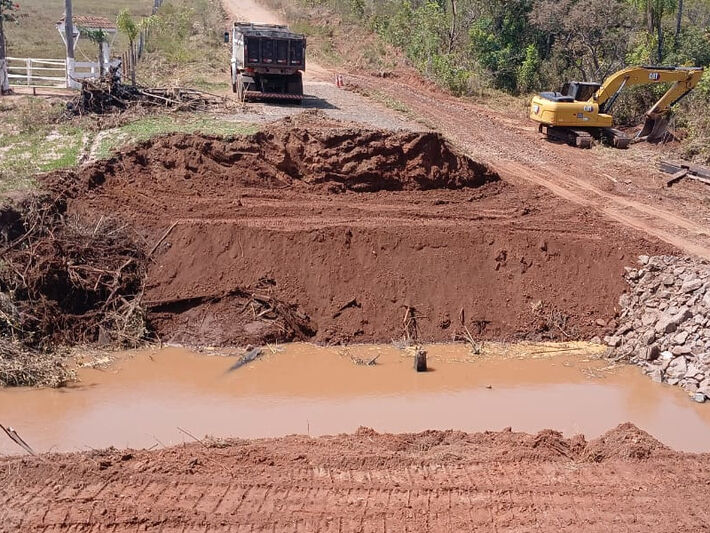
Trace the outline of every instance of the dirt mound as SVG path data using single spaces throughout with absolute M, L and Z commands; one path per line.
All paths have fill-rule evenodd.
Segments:
M 622 273 L 636 255 L 668 250 L 536 190 L 500 182 L 493 172 L 451 148 L 438 134 L 366 130 L 311 114 L 273 124 L 255 135 L 227 140 L 197 135 L 174 135 L 156 139 L 125 150 L 110 160 L 44 177 L 50 191 L 68 201 L 67 213 L 90 220 L 116 216 L 142 237 L 147 271 L 144 299 L 150 322 L 161 340 L 191 344 L 258 344 L 265 341 L 305 339 L 326 343 L 387 341 L 413 336 L 423 341 L 451 341 L 471 334 L 482 339 L 556 339 L 589 338 L 611 332 L 617 299 L 624 288 Z M 258 297 L 267 297 L 270 305 L 253 304 Z M 270 280 L 267 293 L 258 286 L 261 280 Z
M 583 458 L 588 461 L 599 462 L 611 459 L 640 460 L 646 459 L 660 452 L 668 453 L 669 449 L 646 432 L 629 423 L 624 423 L 589 443 L 585 449 Z
M 218 440 L 206 438 L 197 443 L 150 451 L 106 450 L 60 455 L 0 459 L 0 505 L 4 512 L 3 526 L 9 530 L 87 531 L 109 527 L 120 530 L 132 529 L 290 531 L 494 531 L 605 531 L 622 528 L 626 531 L 703 531 L 707 523 L 706 503 L 710 493 L 707 477 L 710 456 L 672 452 L 649 455 L 641 462 L 632 454 L 608 455 L 604 462 L 582 462 L 579 454 L 581 438 L 566 439 L 551 430 L 532 435 L 508 431 L 473 434 L 431 431 L 415 434 L 390 435 L 362 429 L 355 434 L 313 438 L 302 436 L 255 440 Z M 604 436 L 605 448 L 643 433 L 631 426 L 622 426 Z
M 444 189 L 459 189 L 479 186 L 499 179 L 493 171 L 458 152 L 436 132 L 397 132 L 337 127 L 333 124 L 304 127 L 290 127 L 289 122 L 254 134 L 229 140 L 202 135 L 176 134 L 156 138 L 137 145 L 109 160 L 96 163 L 77 171 L 69 171 L 66 177 L 56 174 L 46 182 L 53 188 L 64 193 L 69 183 L 72 196 L 103 186 L 114 188 L 126 185 L 132 188 L 186 190 L 203 194 L 247 188 L 259 188 L 338 192 L 348 191 L 363 192 Z

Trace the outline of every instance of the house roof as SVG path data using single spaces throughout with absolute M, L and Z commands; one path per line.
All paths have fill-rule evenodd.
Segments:
M 94 16 L 73 16 L 72 18 L 74 26 L 90 29 L 99 30 L 111 30 L 116 31 L 117 29 L 116 24 L 112 21 L 104 17 Z M 64 24 L 64 16 L 57 23 L 58 26 Z

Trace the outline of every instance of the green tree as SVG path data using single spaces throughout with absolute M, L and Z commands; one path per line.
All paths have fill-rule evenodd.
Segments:
M 106 71 L 104 63 L 104 53 L 103 55 L 104 44 L 108 42 L 108 36 L 106 32 L 100 29 L 90 29 L 82 27 L 79 27 L 80 34 L 98 46 L 98 56 L 99 76 L 102 77 Z
M 131 82 L 134 87 L 136 84 L 136 64 L 137 60 L 136 53 L 136 42 L 140 33 L 140 29 L 139 25 L 132 17 L 128 9 L 123 9 L 119 14 L 117 18 L 117 28 L 129 39 L 129 51 L 131 60 L 130 68 Z
M 667 14 L 671 14 L 677 9 L 677 0 L 630 0 L 633 5 L 642 12 L 645 20 L 649 37 L 656 35 L 657 43 L 656 60 L 658 64 L 662 64 L 664 55 L 663 48 L 664 41 L 663 36 L 663 17 Z

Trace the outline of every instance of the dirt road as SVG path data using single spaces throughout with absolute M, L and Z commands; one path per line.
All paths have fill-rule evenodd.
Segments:
M 681 454 L 671 451 L 629 424 L 588 443 L 580 437 L 565 439 L 551 430 L 532 435 L 510 432 L 475 434 L 430 431 L 418 434 L 386 435 L 362 429 L 355 435 L 317 438 L 289 437 L 272 440 L 219 442 L 210 441 L 156 451 L 115 451 L 0 460 L 0 531 L 154 531 L 323 532 L 600 531 L 705 531 L 710 520 L 707 502 L 710 497 L 710 455 Z
M 708 227 L 710 211 L 703 199 L 708 193 L 707 186 L 691 183 L 682 183 L 671 189 L 663 188 L 665 176 L 656 169 L 656 162 L 663 154 L 662 148 L 641 144 L 635 145 L 629 150 L 621 151 L 597 147 L 591 150 L 578 150 L 544 140 L 531 123 L 518 117 L 522 112 L 502 112 L 445 95 L 436 89 L 413 78 L 394 80 L 355 75 L 347 78 L 354 86 L 382 92 L 401 102 L 467 151 L 475 158 L 493 166 L 503 178 L 513 183 L 528 182 L 545 188 L 562 198 L 582 206 L 591 208 L 618 222 L 658 238 L 692 254 L 710 258 L 710 239 Z

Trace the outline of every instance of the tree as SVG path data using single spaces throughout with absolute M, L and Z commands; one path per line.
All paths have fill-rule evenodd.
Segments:
M 98 46 L 98 54 L 99 76 L 101 77 L 105 74 L 104 55 L 104 44 L 108 42 L 108 36 L 106 32 L 100 29 L 90 29 L 81 27 L 79 28 L 81 35 L 85 37 Z
M 657 42 L 657 51 L 656 60 L 660 65 L 663 61 L 663 18 L 665 14 L 673 13 L 677 6 L 677 0 L 630 0 L 633 5 L 643 13 L 646 22 L 648 35 L 652 37 L 655 31 Z
M 6 44 L 4 30 L 4 22 L 16 22 L 17 18 L 15 12 L 19 9 L 19 5 L 9 0 L 0 0 L 0 95 L 7 94 L 10 90 L 6 59 Z
M 680 34 L 681 30 L 682 20 L 684 4 L 683 0 L 678 0 L 678 3 L 676 17 L 676 24 L 674 40 L 674 44 L 676 48 L 678 47 Z
M 136 53 L 136 41 L 140 33 L 140 29 L 138 24 L 134 20 L 127 9 L 123 9 L 119 14 L 117 20 L 117 28 L 127 37 L 129 41 L 130 56 L 131 60 L 130 62 L 131 80 L 133 86 L 136 86 L 136 64 L 137 60 Z
M 538 0 L 529 17 L 530 23 L 545 35 L 545 45 L 540 51 L 552 82 L 560 82 L 579 77 L 583 81 L 601 81 L 614 72 L 624 67 L 629 43 L 632 37 L 634 15 L 631 8 L 626 0 L 597 0 L 596 8 L 590 12 L 587 2 L 577 0 Z

